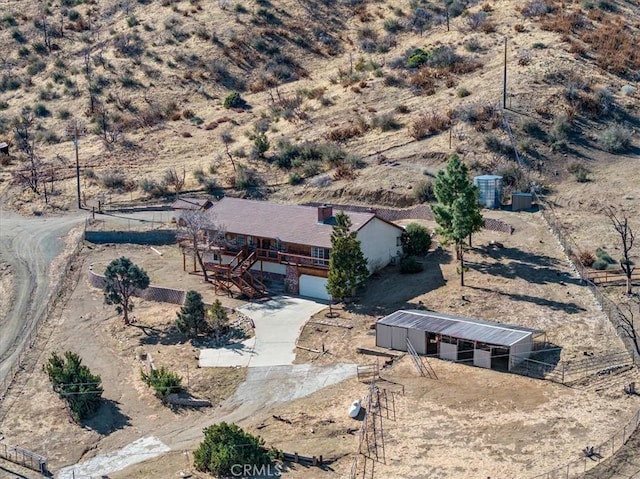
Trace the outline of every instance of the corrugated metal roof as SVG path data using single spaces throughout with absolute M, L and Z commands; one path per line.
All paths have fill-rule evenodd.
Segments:
M 224 197 L 206 212 L 212 223 L 230 233 L 274 239 L 278 239 L 284 242 L 327 248 L 331 248 L 331 233 L 336 220 L 333 216 L 324 222 L 318 222 L 318 213 L 316 207 L 280 204 L 264 201 L 248 200 L 229 197 Z M 345 212 L 352 221 L 352 231 L 358 231 L 371 220 L 376 217 L 374 213 L 350 212 Z M 333 214 L 337 213 L 340 209 L 334 207 Z
M 399 310 L 379 320 L 378 324 L 401 327 L 409 329 L 416 329 L 471 341 L 477 341 L 500 346 L 509 346 L 534 333 L 543 333 L 543 331 L 524 327 L 463 317 L 428 311 L 414 310 Z
M 179 198 L 170 206 L 174 209 L 187 210 L 194 210 L 205 209 L 213 204 L 210 199 L 200 198 Z

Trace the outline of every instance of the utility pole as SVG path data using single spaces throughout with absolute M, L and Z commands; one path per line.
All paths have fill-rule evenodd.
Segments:
M 77 194 L 77 200 L 78 208 L 82 209 L 81 195 L 80 178 L 79 153 L 79 136 L 86 134 L 86 128 L 80 120 L 76 119 L 72 119 L 66 126 L 65 133 L 68 137 L 72 137 L 75 149 Z
M 505 36 L 504 47 L 504 60 L 503 83 L 503 109 L 507 108 L 506 102 L 507 94 L 507 39 Z

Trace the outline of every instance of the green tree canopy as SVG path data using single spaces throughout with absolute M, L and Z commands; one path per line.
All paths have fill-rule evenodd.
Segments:
M 146 289 L 149 285 L 150 281 L 146 271 L 134 264 L 130 259 L 123 256 L 123 257 L 113 260 L 107 267 L 104 274 L 105 278 L 104 291 L 105 302 L 110 305 L 116 305 L 116 310 L 118 314 L 122 314 L 125 324 L 130 324 L 128 313 L 133 310 L 133 304 L 130 298 L 137 291 Z
M 353 294 L 356 287 L 365 281 L 369 274 L 367 267 L 367 261 L 363 254 L 360 242 L 357 238 L 357 232 L 351 231 L 352 222 L 346 213 L 341 212 L 335 215 L 336 222 L 331 235 L 331 248 L 327 286 L 327 291 L 334 299 L 341 300 Z
M 416 223 L 411 223 L 406 226 L 402 236 L 403 249 L 405 254 L 409 256 L 422 256 L 427 253 L 431 245 L 431 237 L 427 228 Z
M 264 442 L 260 437 L 254 436 L 244 431 L 236 425 L 222 422 L 204 429 L 204 439 L 194 453 L 194 465 L 197 470 L 209 473 L 220 477 L 224 477 L 232 473 L 232 466 L 237 465 L 264 465 L 271 464 L 274 459 L 282 455 L 275 449 L 267 450 L 264 446 Z
M 65 399 L 68 404 L 74 419 L 79 421 L 91 416 L 99 407 L 103 390 L 100 376 L 92 374 L 87 366 L 83 365 L 80 356 L 67 350 L 62 357 L 53 351 L 44 368 L 52 384 L 54 390 L 61 398 Z
M 436 221 L 440 227 L 436 230 L 443 239 L 445 244 L 451 242 L 455 243 L 457 256 L 460 261 L 459 271 L 461 280 L 461 285 L 464 286 L 464 240 L 471 237 L 472 233 L 482 228 L 484 221 L 477 200 L 478 191 L 469 178 L 468 170 L 465 164 L 461 162 L 457 155 L 453 155 L 445 169 L 438 172 L 434 186 L 434 192 L 437 202 L 432 207 Z
M 217 298 L 205 314 L 207 314 L 208 326 L 216 337 L 216 340 L 219 340 L 221 335 L 228 329 L 228 315 L 225 309 L 219 300 Z
M 202 296 L 199 292 L 192 290 L 187 291 L 184 303 L 177 315 L 175 325 L 179 332 L 190 338 L 195 338 L 201 333 L 207 332 L 208 326 L 205 315 L 205 307 Z

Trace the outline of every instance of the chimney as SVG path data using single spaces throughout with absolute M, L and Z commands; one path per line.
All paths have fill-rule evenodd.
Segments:
M 317 207 L 318 219 L 318 223 L 325 223 L 326 221 L 327 220 L 333 216 L 332 206 L 330 205 L 326 205 L 326 204 Z

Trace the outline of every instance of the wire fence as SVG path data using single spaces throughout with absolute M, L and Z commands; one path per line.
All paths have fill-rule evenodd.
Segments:
M 51 290 L 44 308 L 33 320 L 23 335 L 23 341 L 17 346 L 16 350 L 13 354 L 13 358 L 7 373 L 0 381 L 0 401 L 4 401 L 6 395 L 12 386 L 17 374 L 26 368 L 26 356 L 29 350 L 33 348 L 43 323 L 51 314 L 63 292 L 63 286 L 62 281 L 56 281 L 54 286 Z M 67 277 L 71 272 L 71 264 L 83 246 L 83 235 L 78 235 L 78 239 L 73 249 L 67 258 L 64 264 L 64 271 L 59 278 Z M 0 425 L 6 414 L 6 409 L 0 418 Z
M 592 469 L 603 461 L 614 456 L 617 451 L 626 443 L 640 424 L 640 410 L 634 414 L 634 415 L 623 427 L 601 444 L 597 445 L 590 445 L 586 444 L 582 452 L 582 457 L 557 468 L 540 475 L 536 476 L 530 479 L 551 479 L 594 478 L 602 476 L 588 474 L 588 471 Z
M 532 187 L 533 198 L 538 205 L 543 218 L 566 255 L 572 267 L 581 280 L 588 288 L 615 329 L 618 335 L 632 359 L 632 363 L 635 367 L 636 346 L 631 338 L 623 332 L 622 325 L 624 324 L 619 310 L 615 303 L 595 284 L 589 280 L 588 270 L 580 259 L 580 249 L 560 221 L 552 207 L 541 198 Z M 613 456 L 629 439 L 640 424 L 640 410 L 632 419 L 602 444 L 596 446 L 586 445 L 582 453 L 582 457 L 541 475 L 536 476 L 531 479 L 561 479 L 595 477 L 586 472 L 604 460 Z M 516 153 L 516 161 L 526 175 L 527 167 L 517 154 L 517 144 L 503 108 L 501 114 L 513 148 Z M 633 474 L 632 478 L 640 472 L 640 466 Z

